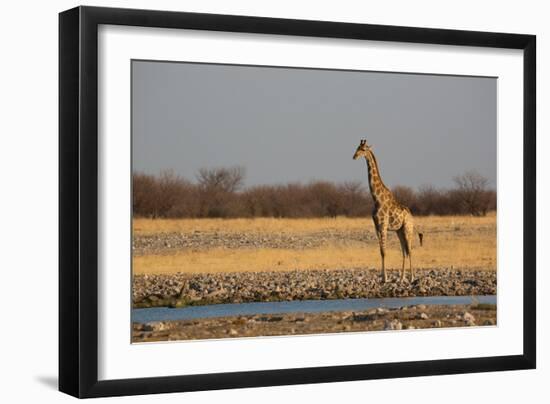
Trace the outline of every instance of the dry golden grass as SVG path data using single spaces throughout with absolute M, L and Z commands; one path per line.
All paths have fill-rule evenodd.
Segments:
M 338 217 L 336 218 L 292 219 L 267 218 L 235 219 L 153 219 L 139 218 L 133 220 L 133 230 L 135 235 L 146 235 L 164 232 L 164 233 L 175 232 L 190 233 L 195 231 L 208 232 L 247 232 L 268 233 L 277 232 L 297 234 L 327 230 L 361 230 L 373 228 L 372 218 L 356 218 Z M 418 227 L 427 232 L 435 228 L 441 230 L 463 226 L 467 227 L 476 226 L 495 226 L 497 216 L 493 213 L 485 217 L 455 216 L 439 216 L 415 217 L 415 223 Z
M 184 250 L 172 255 L 151 255 L 137 256 L 133 258 L 133 274 L 186 272 L 190 273 L 289 270 L 367 268 L 380 268 L 380 255 L 377 241 L 368 243 L 353 242 L 346 245 L 331 245 L 303 250 L 262 248 L 225 249 L 221 248 L 199 251 Z M 496 270 L 496 215 L 483 218 L 461 217 L 436 217 L 416 218 L 416 223 L 426 233 L 425 246 L 419 247 L 416 239 L 413 253 L 413 263 L 416 268 L 438 268 L 477 269 Z M 358 230 L 373 231 L 372 219 L 361 219 L 335 218 L 337 219 L 236 219 L 232 220 L 210 219 L 175 220 L 154 220 L 139 219 L 135 221 L 136 234 L 150 234 L 156 232 L 190 232 L 198 230 L 204 232 L 279 232 L 292 233 L 297 235 L 324 230 Z M 386 267 L 394 269 L 401 268 L 402 258 L 397 238 L 392 231 L 389 237 L 389 246 Z

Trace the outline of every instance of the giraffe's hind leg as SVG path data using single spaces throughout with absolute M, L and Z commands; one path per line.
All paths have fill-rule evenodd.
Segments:
M 408 255 L 408 250 L 405 233 L 403 226 L 402 228 L 397 231 L 397 234 L 400 242 L 402 253 L 402 266 L 400 276 L 400 281 L 403 281 L 405 277 L 405 260 Z
M 409 258 L 409 265 L 411 277 L 411 283 L 415 278 L 414 269 L 412 263 L 412 246 L 414 234 L 414 227 L 413 223 L 409 222 L 405 222 L 403 227 L 403 231 L 406 247 L 406 252 Z

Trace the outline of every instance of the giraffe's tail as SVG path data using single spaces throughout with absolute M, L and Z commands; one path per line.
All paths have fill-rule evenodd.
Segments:
M 419 239 L 420 245 L 421 246 L 423 246 L 424 233 L 419 231 L 417 231 Z

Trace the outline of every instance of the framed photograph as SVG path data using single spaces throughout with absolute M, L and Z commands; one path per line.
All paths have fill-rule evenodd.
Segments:
M 59 14 L 60 144 L 59 390 L 79 398 L 433 375 L 536 368 L 535 78 L 536 38 L 530 35 L 143 10 L 79 7 Z

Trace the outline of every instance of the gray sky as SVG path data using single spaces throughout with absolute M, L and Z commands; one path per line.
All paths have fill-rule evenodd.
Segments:
M 487 78 L 259 67 L 161 62 L 132 61 L 132 102 L 133 171 L 155 174 L 168 168 L 193 181 L 198 168 L 241 165 L 246 168 L 246 185 L 267 184 L 317 180 L 367 182 L 367 171 L 364 161 L 353 161 L 352 156 L 361 138 L 365 138 L 373 147 L 383 179 L 388 186 L 405 185 L 416 187 L 426 184 L 451 188 L 453 176 L 474 169 L 489 179 L 492 187 L 496 186 L 496 78 Z

